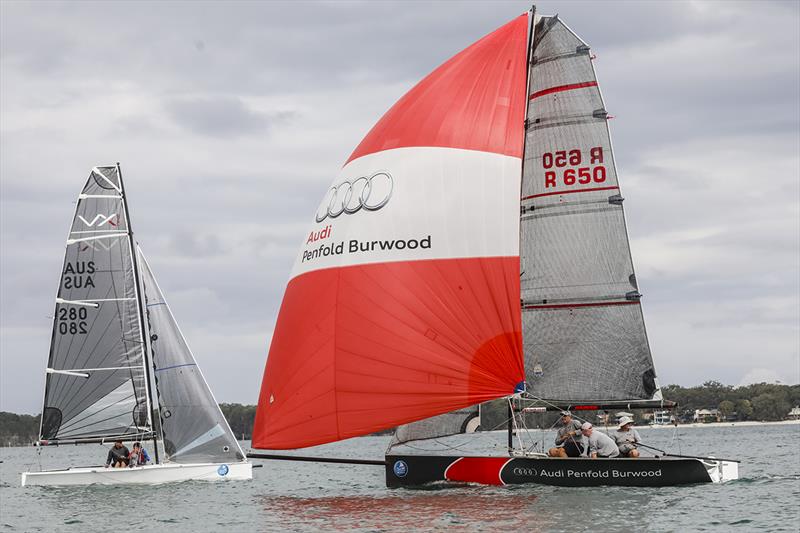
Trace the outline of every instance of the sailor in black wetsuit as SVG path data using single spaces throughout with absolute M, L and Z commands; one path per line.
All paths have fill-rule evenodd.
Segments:
M 130 452 L 127 447 L 124 446 L 121 440 L 117 440 L 107 454 L 106 467 L 113 466 L 117 468 L 126 467 L 129 461 L 128 457 Z

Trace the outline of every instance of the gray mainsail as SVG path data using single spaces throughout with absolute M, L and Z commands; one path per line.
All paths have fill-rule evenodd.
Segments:
M 631 256 L 604 103 L 596 79 L 589 46 L 556 17 L 542 17 L 534 32 L 521 202 L 521 299 L 527 388 L 533 396 L 561 403 L 659 401 L 661 397 L 649 348 Z
M 130 232 L 122 183 L 118 166 L 94 167 L 79 196 L 66 245 L 66 251 L 56 301 L 39 440 L 86 439 L 143 436 L 151 430 L 150 407 L 147 392 L 145 358 Z
M 217 404 L 173 316 L 161 290 L 142 252 L 138 248 L 139 268 L 143 283 L 146 306 L 146 318 L 154 370 L 156 394 L 158 401 L 164 449 L 168 460 L 179 463 L 215 462 L 235 462 L 244 460 L 244 455 Z

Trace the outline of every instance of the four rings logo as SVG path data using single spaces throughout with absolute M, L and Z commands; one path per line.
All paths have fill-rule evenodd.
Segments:
M 537 476 L 538 473 L 536 469 L 532 468 L 516 467 L 512 470 L 514 475 L 523 476 Z
M 329 217 L 335 218 L 343 214 L 353 214 L 362 209 L 369 211 L 375 211 L 381 209 L 388 202 L 392 195 L 394 182 L 392 176 L 386 171 L 378 171 L 369 176 L 363 176 L 345 181 L 331 187 L 326 194 L 320 208 L 315 217 L 318 223 Z

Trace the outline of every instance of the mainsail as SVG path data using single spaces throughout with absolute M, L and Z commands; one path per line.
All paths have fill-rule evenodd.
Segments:
M 253 438 L 253 447 L 274 449 L 303 447 L 355 436 L 434 416 L 520 391 L 524 379 L 519 298 L 519 202 L 527 62 L 528 16 L 523 14 L 445 62 L 398 101 L 371 130 L 350 157 L 313 216 L 311 230 L 297 258 L 278 317 L 263 379 Z
M 124 191 L 118 167 L 94 167 L 80 194 L 66 245 L 66 251 L 56 301 L 39 440 L 62 440 L 142 436 L 151 430 L 151 417 L 147 391 L 144 348 L 130 231 L 124 198 Z
M 225 462 L 236 462 L 244 459 L 244 455 L 211 392 L 186 342 L 141 250 L 137 247 L 139 264 L 146 304 L 146 318 L 154 370 L 156 395 L 159 408 L 161 436 L 164 443 L 164 450 L 169 461 L 180 463 Z
M 534 35 L 521 206 L 521 298 L 527 384 L 531 395 L 563 404 L 625 402 L 661 399 L 649 348 L 629 246 L 621 196 L 607 122 L 608 116 L 597 82 L 589 47 L 556 17 L 543 17 L 537 24 Z

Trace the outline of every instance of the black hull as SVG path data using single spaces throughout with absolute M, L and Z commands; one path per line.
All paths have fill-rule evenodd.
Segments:
M 654 487 L 713 482 L 703 462 L 697 459 L 667 458 L 621 458 L 599 459 L 577 458 L 438 456 L 404 455 L 400 456 L 386 455 L 386 482 L 388 487 L 416 486 L 434 482 L 469 482 L 496 485 L 536 483 L 547 485 L 577 487 L 590 486 L 645 486 Z

